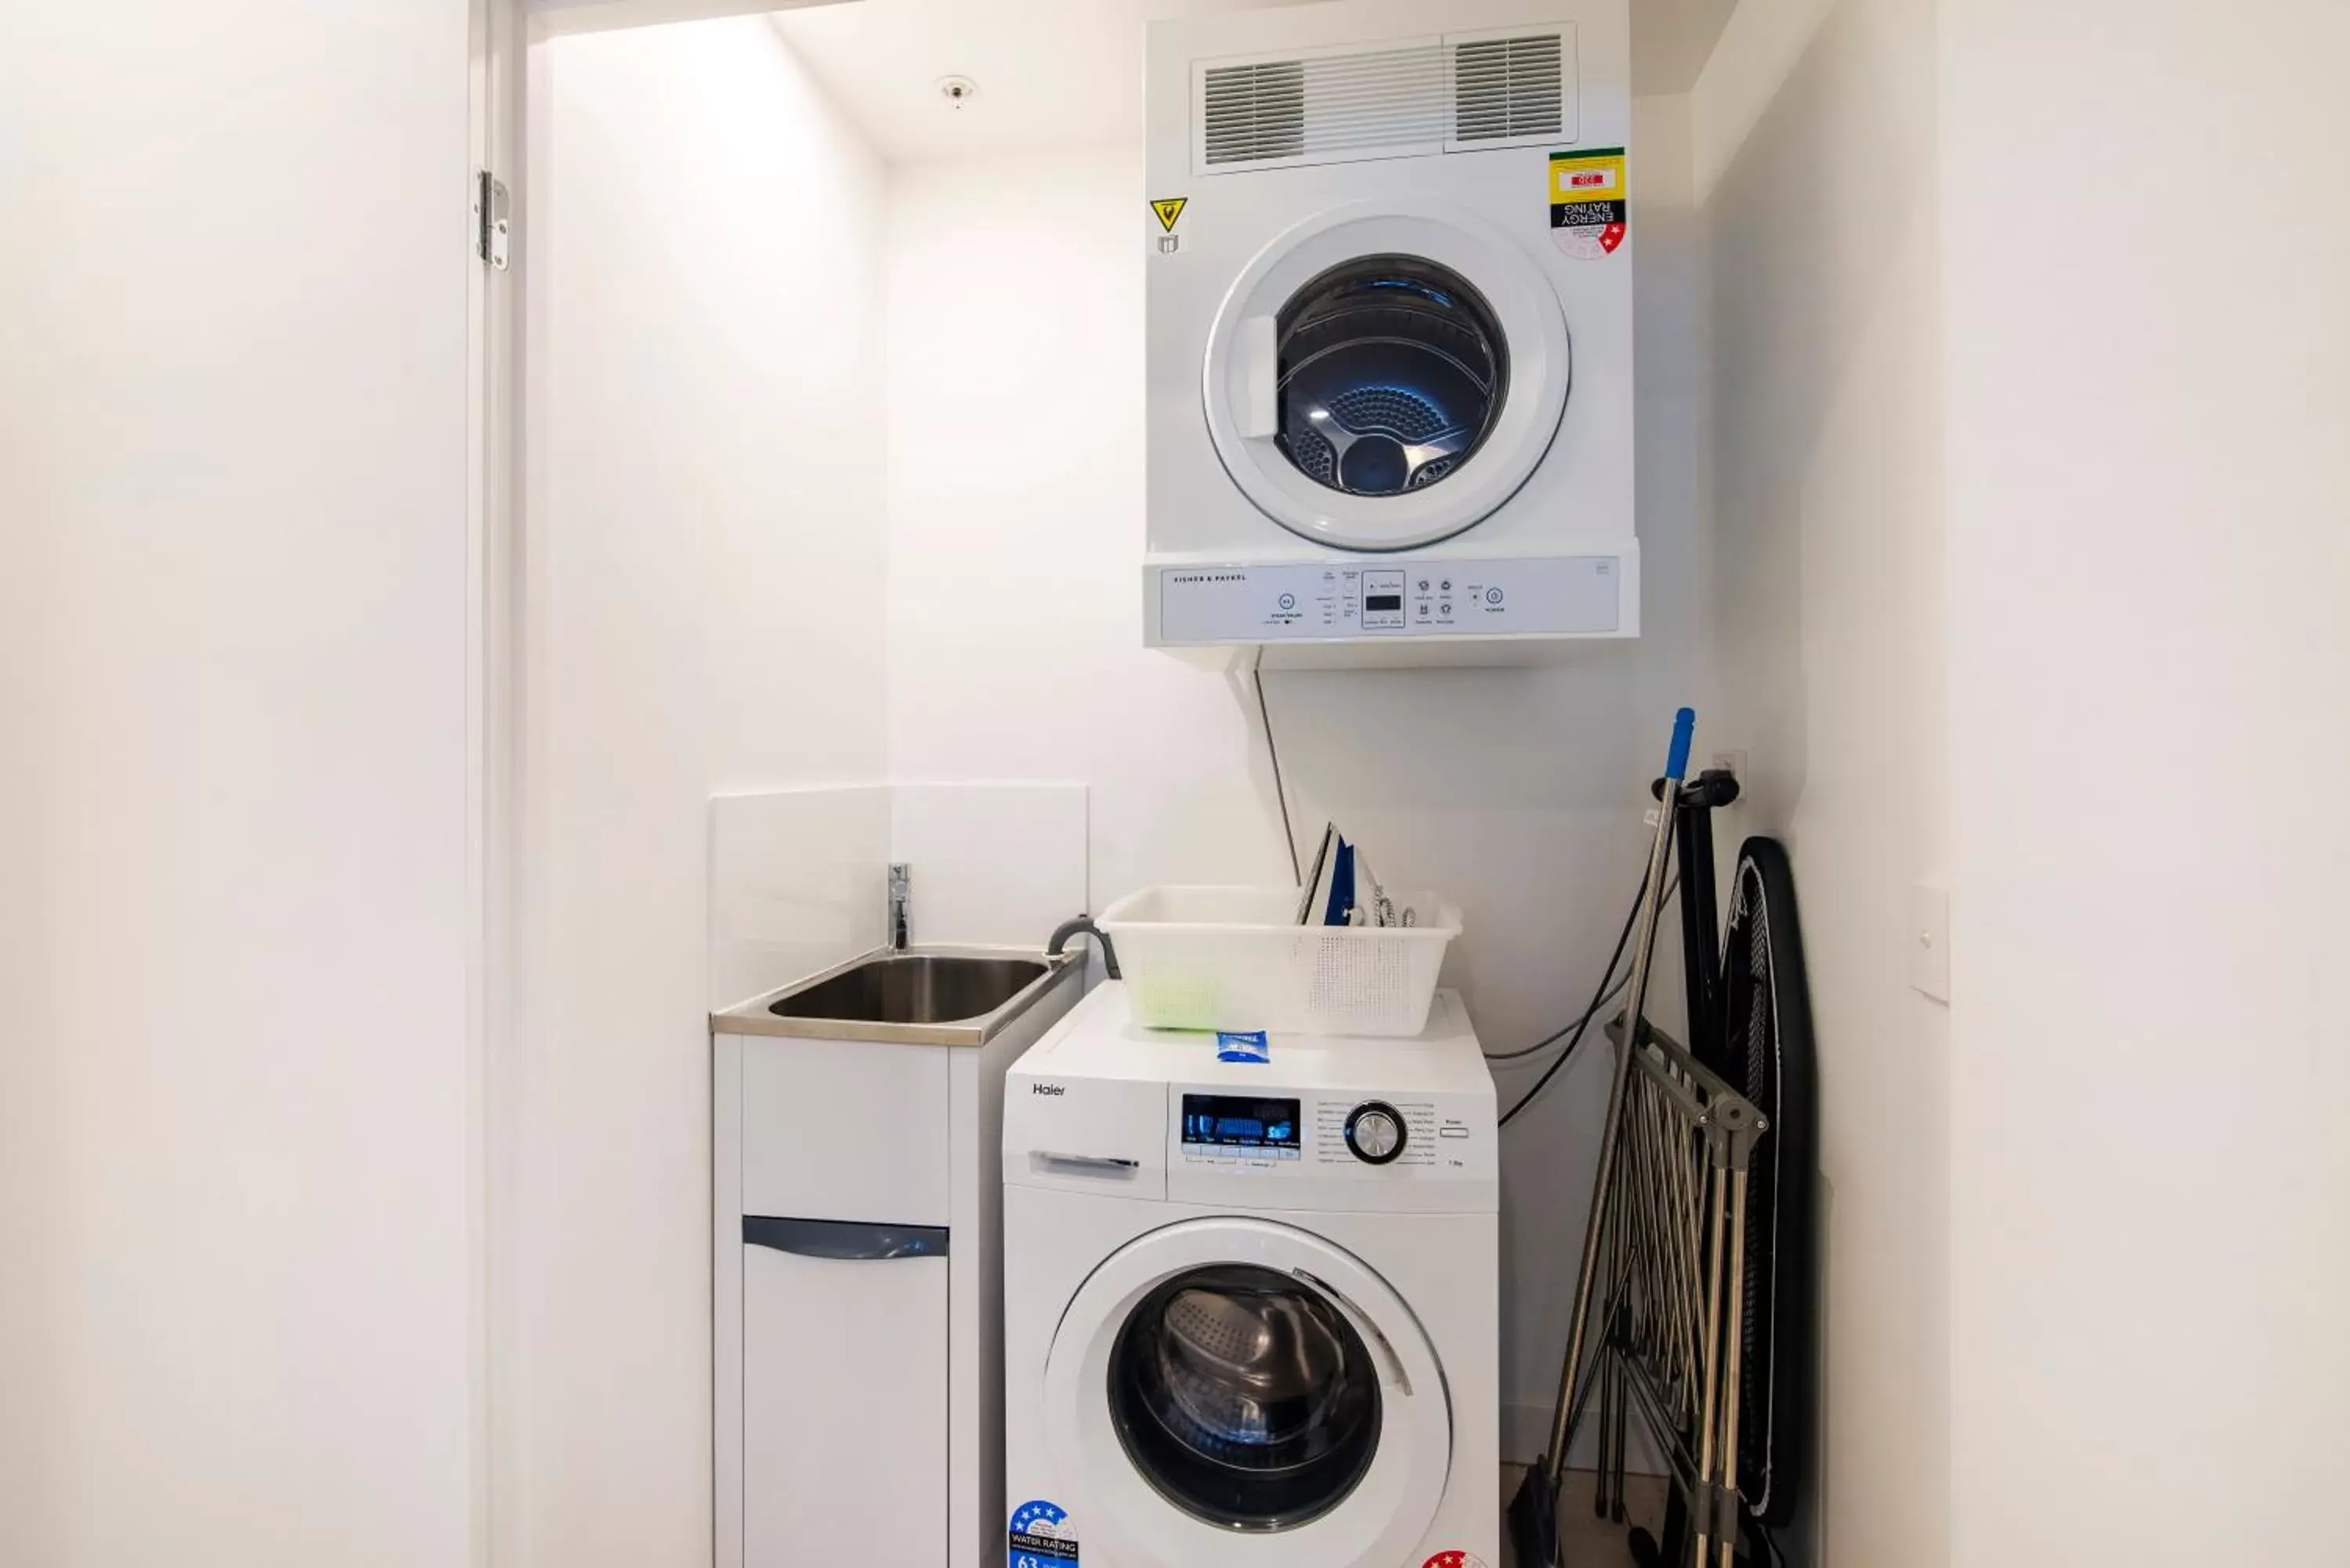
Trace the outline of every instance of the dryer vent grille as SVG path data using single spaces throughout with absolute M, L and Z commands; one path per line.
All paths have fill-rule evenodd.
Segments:
M 1454 140 L 1464 144 L 1532 137 L 1558 138 L 1563 131 L 1565 65 L 1562 36 L 1556 34 L 1481 39 L 1455 44 L 1452 55 Z
M 1210 169 L 1272 161 L 1319 161 L 1370 156 L 1441 142 L 1449 108 L 1442 47 L 1432 44 L 1304 58 L 1206 67 L 1202 74 L 1204 162 Z

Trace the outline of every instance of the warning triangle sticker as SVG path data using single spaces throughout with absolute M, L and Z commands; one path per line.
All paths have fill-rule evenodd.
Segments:
M 1164 232 L 1172 233 L 1188 202 L 1188 198 L 1151 200 L 1149 205 L 1160 223 Z

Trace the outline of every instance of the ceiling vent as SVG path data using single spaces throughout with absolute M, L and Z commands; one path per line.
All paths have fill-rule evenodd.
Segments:
M 1525 139 L 1559 140 L 1565 129 L 1565 41 L 1558 32 L 1525 36 L 1482 38 L 1451 44 L 1454 144 L 1485 144 Z

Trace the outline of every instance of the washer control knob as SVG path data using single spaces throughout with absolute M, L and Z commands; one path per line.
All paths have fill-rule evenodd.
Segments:
M 1373 1166 L 1390 1164 L 1402 1154 L 1408 1137 L 1402 1115 L 1388 1104 L 1374 1101 L 1358 1106 L 1350 1115 L 1344 1128 L 1347 1148 L 1359 1159 Z

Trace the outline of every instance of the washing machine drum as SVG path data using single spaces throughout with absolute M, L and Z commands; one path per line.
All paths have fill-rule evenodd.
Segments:
M 1491 307 L 1465 277 L 1421 256 L 1383 255 L 1358 259 L 1321 274 L 1298 293 L 1277 317 L 1281 452 L 1310 480 L 1345 494 L 1372 496 L 1394 495 L 1440 483 L 1473 459 L 1508 395 L 1506 341 Z
M 1121 1330 L 1111 1355 L 1109 1401 L 1115 1428 L 1131 1463 L 1164 1498 L 1192 1516 L 1232 1529 L 1283 1530 L 1311 1521 L 1343 1502 L 1370 1466 L 1382 1425 L 1376 1366 L 1357 1331 L 1327 1301 L 1294 1277 L 1251 1266 L 1223 1265 L 1179 1274 L 1139 1303 Z

